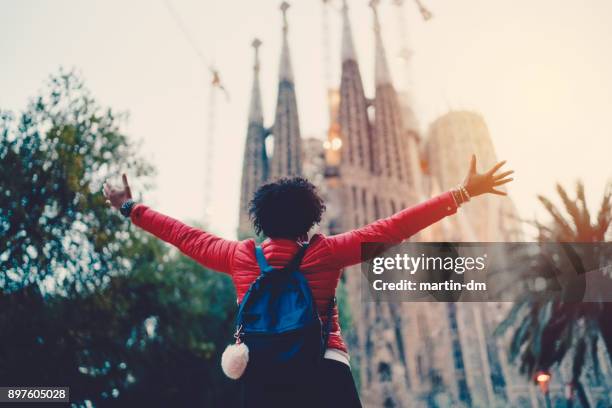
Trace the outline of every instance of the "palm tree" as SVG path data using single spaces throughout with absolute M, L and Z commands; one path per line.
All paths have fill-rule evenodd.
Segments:
M 525 299 L 516 303 L 497 330 L 499 335 L 513 328 L 509 351 L 510 360 L 519 360 L 520 371 L 531 379 L 538 370 L 549 370 L 560 363 L 566 358 L 570 358 L 572 363 L 572 382 L 576 388 L 578 398 L 584 407 L 590 407 L 583 385 L 580 380 L 586 361 L 591 360 L 596 377 L 600 373 L 598 356 L 600 340 L 603 340 L 609 360 L 612 356 L 612 302 L 602 302 L 580 303 L 546 299 Z M 537 228 L 539 242 L 571 242 L 592 243 L 605 241 L 612 222 L 612 183 L 608 184 L 596 219 L 592 220 L 586 204 L 583 183 L 577 182 L 576 199 L 571 199 L 562 185 L 557 185 L 557 191 L 561 199 L 566 215 L 546 197 L 537 196 L 554 221 L 548 225 L 535 221 L 531 223 Z M 541 277 L 537 265 L 524 273 Z

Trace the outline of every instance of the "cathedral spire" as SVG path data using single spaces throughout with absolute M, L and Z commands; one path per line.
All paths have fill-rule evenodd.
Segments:
M 265 147 L 265 139 L 267 135 L 267 131 L 264 126 L 264 122 L 259 77 L 260 62 L 259 61 L 259 48 L 262 44 L 259 39 L 254 39 L 252 43 L 254 50 L 253 81 L 250 105 L 249 110 L 247 134 L 244 150 L 239 217 L 238 235 L 240 239 L 253 234 L 249 218 L 248 209 L 248 204 L 257 188 L 266 181 L 268 174 L 268 160 Z
M 279 6 L 283 16 L 282 43 L 279 71 L 278 91 L 275 120 L 272 130 L 274 138 L 274 146 L 270 169 L 271 179 L 291 175 L 300 175 L 302 171 L 301 158 L 301 139 L 295 87 L 288 43 L 288 29 L 287 12 L 289 5 L 286 1 Z
M 392 82 L 383 42 L 377 7 L 380 0 L 372 0 L 370 4 L 373 12 L 375 39 L 375 98 L 374 107 L 375 113 L 373 137 L 375 164 L 375 174 L 397 181 L 410 187 L 411 191 L 418 193 L 421 189 L 420 163 L 417 139 L 415 133 L 404 128 L 405 118 L 394 86 Z M 414 202 L 414 197 L 409 201 Z
M 352 31 L 349 17 L 348 12 L 348 7 L 347 0 L 343 0 L 342 13 L 342 17 L 343 25 L 342 34 L 341 53 L 342 61 L 351 60 L 357 60 L 356 56 L 354 44 L 352 36 Z
M 396 91 L 392 83 L 383 42 L 377 7 L 380 0 L 372 0 L 369 5 L 373 10 L 375 42 L 375 99 L 374 104 L 375 114 L 373 134 L 375 173 L 386 178 L 403 182 L 411 178 L 408 169 L 408 154 L 404 136 L 401 111 Z
M 342 150 L 341 159 L 343 165 L 349 173 L 357 167 L 371 173 L 372 168 L 372 155 L 370 125 L 367 110 L 367 104 L 354 46 L 347 2 L 344 0 L 342 10 L 342 58 L 339 115 L 338 119 L 342 144 Z M 350 171 L 346 166 L 351 167 Z
M 259 122 L 263 123 L 263 114 L 259 76 L 260 69 L 259 52 L 259 48 L 262 43 L 258 38 L 255 38 L 251 44 L 254 49 L 253 81 L 251 95 L 249 115 L 249 122 Z
M 282 33 L 282 46 L 279 70 L 279 79 L 282 80 L 293 81 L 293 73 L 288 42 L 288 30 L 287 11 L 290 6 L 288 2 L 284 2 L 280 4 L 280 9 L 282 13 L 283 22 Z
M 376 85 L 385 84 L 391 84 L 392 82 L 384 46 L 382 39 L 381 28 L 377 8 L 381 0 L 371 0 L 370 5 L 373 11 L 375 40 L 375 81 Z

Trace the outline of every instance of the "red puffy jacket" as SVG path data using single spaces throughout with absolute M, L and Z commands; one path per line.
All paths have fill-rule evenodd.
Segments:
M 387 218 L 379 220 L 361 228 L 330 237 L 319 234 L 313 236 L 300 268 L 303 272 L 311 288 L 319 314 L 326 325 L 326 312 L 330 301 L 333 297 L 343 268 L 360 262 L 360 243 L 368 242 L 398 243 L 446 216 L 456 213 L 456 206 L 450 193 L 445 193 L 415 206 L 406 209 Z M 144 205 L 138 204 L 132 209 L 131 216 L 133 223 L 176 247 L 185 254 L 208 268 L 228 274 L 232 277 L 239 302 L 259 273 L 259 269 L 255 257 L 255 241 L 251 239 L 240 241 L 227 240 L 184 224 L 172 218 L 155 211 Z M 295 241 L 284 239 L 267 239 L 262 244 L 264 254 L 269 264 L 274 267 L 283 267 L 289 262 L 297 250 L 298 245 Z M 333 318 L 328 346 L 346 352 L 347 348 L 342 338 L 336 308 L 333 312 Z

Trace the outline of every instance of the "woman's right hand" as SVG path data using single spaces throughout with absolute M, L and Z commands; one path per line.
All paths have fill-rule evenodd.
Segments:
M 511 170 L 497 173 L 506 162 L 504 161 L 498 163 L 484 173 L 478 173 L 476 169 L 476 159 L 475 155 L 472 155 L 470 166 L 468 173 L 463 184 L 463 186 L 471 197 L 475 197 L 487 193 L 502 195 L 508 195 L 505 191 L 500 190 L 495 188 L 513 181 L 513 178 L 507 177 L 515 172 Z
M 116 188 L 107 182 L 103 183 L 103 194 L 107 200 L 106 202 L 114 208 L 119 210 L 124 202 L 132 199 L 132 195 L 125 172 L 122 176 L 123 187 L 122 189 Z

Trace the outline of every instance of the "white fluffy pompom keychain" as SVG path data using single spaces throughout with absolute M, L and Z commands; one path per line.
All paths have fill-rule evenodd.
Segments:
M 246 344 L 240 341 L 239 331 L 235 334 L 236 342 L 237 343 L 228 345 L 222 355 L 221 360 L 222 371 L 230 378 L 236 380 L 242 376 L 246 368 L 249 358 L 249 350 Z

